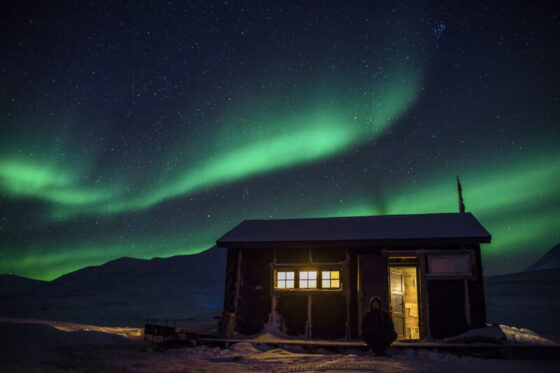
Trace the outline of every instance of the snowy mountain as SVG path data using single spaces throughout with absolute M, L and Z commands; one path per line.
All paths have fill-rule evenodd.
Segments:
M 167 258 L 156 258 L 149 260 L 122 258 L 98 266 L 88 267 L 62 276 L 50 282 L 38 281 L 11 275 L 0 275 L 0 316 L 57 320 L 99 325 L 142 326 L 147 317 L 182 319 L 186 324 L 198 322 L 202 318 L 207 321 L 220 314 L 223 301 L 226 251 L 215 247 L 199 254 L 178 256 Z
M 543 256 L 527 269 L 527 271 L 531 271 L 547 269 L 560 268 L 560 243 L 555 246 Z

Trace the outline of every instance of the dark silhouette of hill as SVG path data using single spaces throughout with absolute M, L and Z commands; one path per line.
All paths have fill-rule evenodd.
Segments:
M 127 258 L 120 258 L 101 265 L 88 267 L 69 273 L 49 282 L 33 280 L 11 275 L 0 275 L 0 316 L 47 319 L 104 325 L 141 326 L 147 317 L 186 319 L 219 314 L 223 301 L 226 255 L 226 250 L 214 247 L 199 254 L 177 256 L 166 258 L 154 258 L 150 260 Z
M 162 292 L 177 290 L 195 290 L 204 288 L 209 284 L 223 283 L 225 276 L 225 250 L 213 248 L 198 254 L 175 256 L 167 258 L 154 258 L 150 260 L 136 259 L 125 257 L 111 261 L 99 266 L 87 267 L 64 275 L 51 282 L 52 288 L 60 295 L 80 294 L 85 295 L 118 293 L 123 294 L 147 293 L 147 291 Z
M 32 296 L 32 295 L 48 286 L 48 282 L 44 281 L 31 279 L 15 275 L 5 274 L 0 275 L 0 297 L 6 297 L 23 295 Z
M 532 265 L 526 271 L 531 271 L 547 269 L 560 268 L 560 242 L 550 250 Z

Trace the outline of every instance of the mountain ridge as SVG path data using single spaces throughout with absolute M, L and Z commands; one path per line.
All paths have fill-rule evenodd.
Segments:
M 552 248 L 546 253 L 536 261 L 536 262 L 526 269 L 526 271 L 532 271 L 545 269 L 560 268 L 560 243 Z
M 226 250 L 214 247 L 201 253 L 189 255 L 180 255 L 167 258 L 137 259 L 124 257 L 113 260 L 101 265 L 87 267 L 71 272 L 51 281 L 34 280 L 12 275 L 0 275 L 0 315 L 12 317 L 45 319 L 75 322 L 98 325 L 141 326 L 147 317 L 169 318 L 178 319 L 196 316 L 211 318 L 217 315 L 223 303 L 226 257 Z

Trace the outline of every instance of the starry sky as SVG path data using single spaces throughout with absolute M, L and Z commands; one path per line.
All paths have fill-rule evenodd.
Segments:
M 458 212 L 456 176 L 461 178 L 465 205 L 492 234 L 493 243 L 482 248 L 486 275 L 522 271 L 560 241 L 560 13 L 550 1 L 520 2 L 447 2 L 239 1 L 154 1 L 9 1 L 3 6 L 0 29 L 0 271 L 48 281 L 76 269 L 122 257 L 148 258 L 197 253 L 212 247 L 217 238 L 244 219 L 347 216 L 449 212 Z

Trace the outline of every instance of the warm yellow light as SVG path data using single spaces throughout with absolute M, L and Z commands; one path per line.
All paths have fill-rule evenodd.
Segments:
M 339 288 L 340 286 L 340 271 L 322 271 L 322 288 Z
M 317 288 L 317 272 L 315 271 L 300 271 L 299 274 L 299 287 L 302 288 Z
M 276 288 L 283 289 L 290 288 L 294 288 L 295 286 L 294 282 L 294 277 L 295 273 L 293 272 L 279 271 L 276 274 Z

